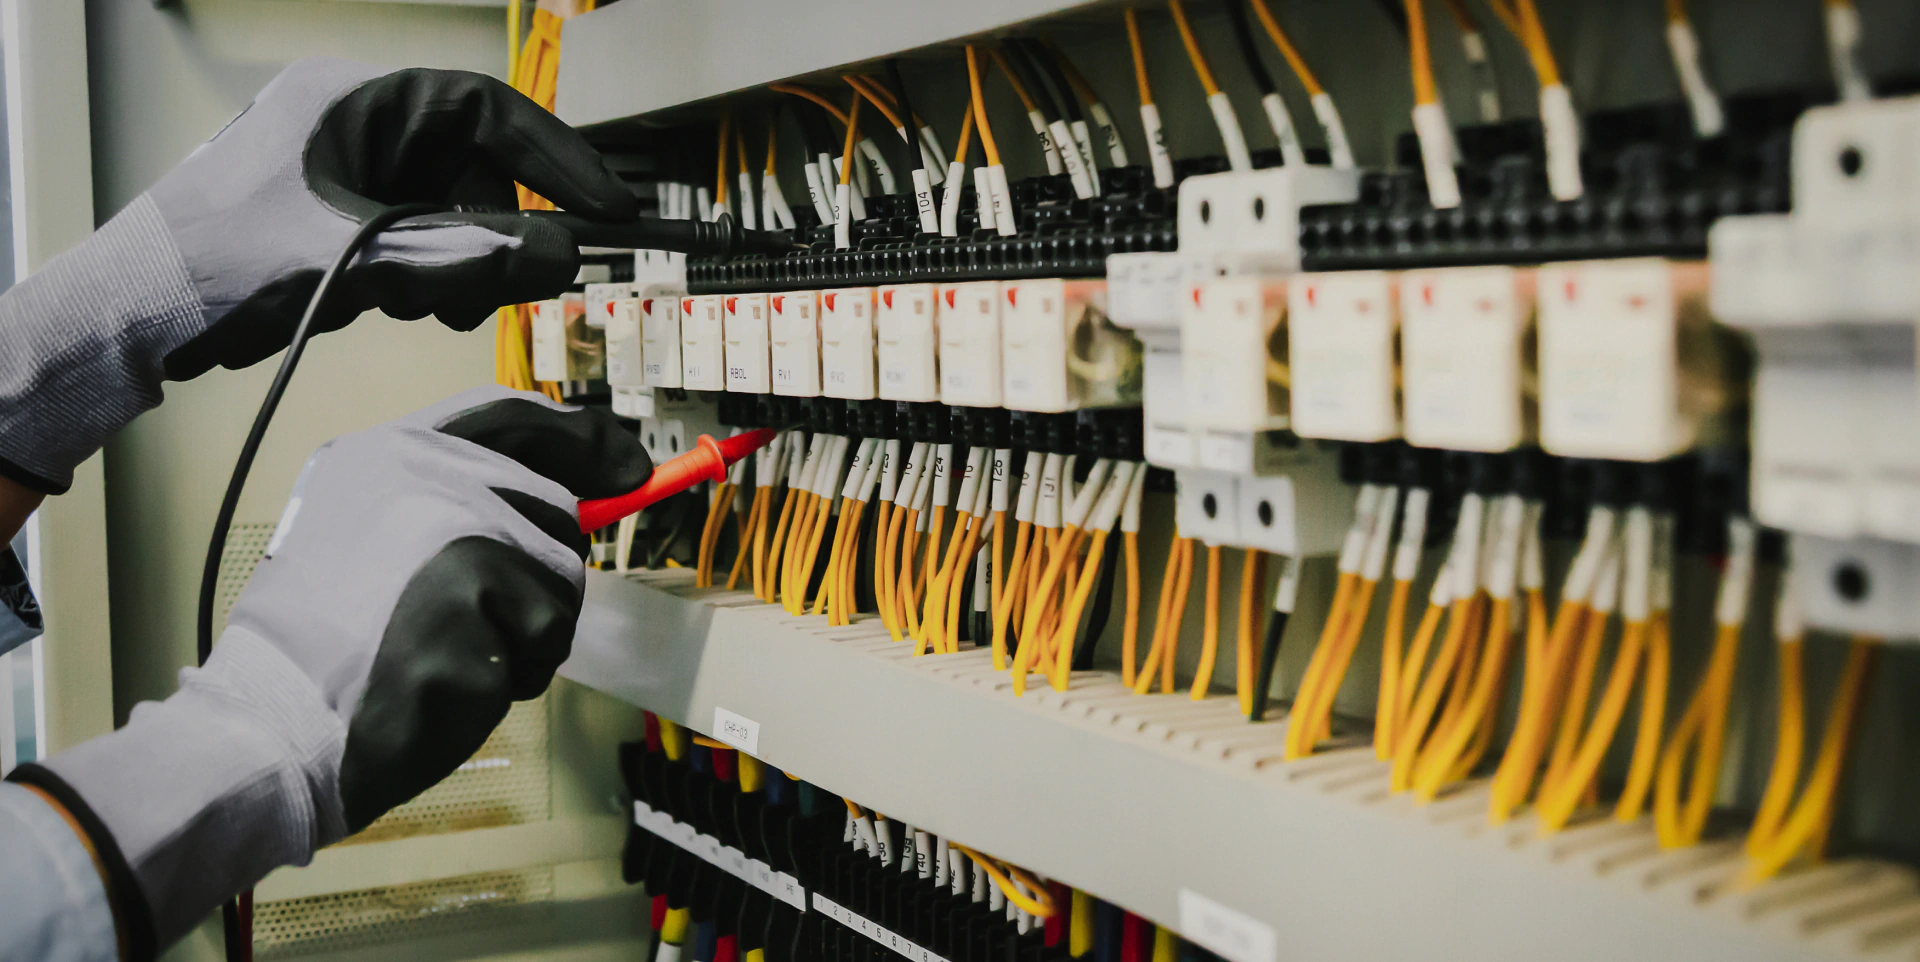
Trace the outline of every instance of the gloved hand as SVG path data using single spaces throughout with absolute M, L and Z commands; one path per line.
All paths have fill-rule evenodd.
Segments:
M 515 215 L 515 180 L 585 217 L 631 219 L 638 202 L 578 133 L 502 82 L 475 73 L 421 69 L 395 71 L 337 60 L 307 60 L 286 69 L 238 117 L 85 242 L 0 298 L 0 473 L 39 492 L 60 493 L 71 483 L 71 470 L 123 424 L 160 401 L 160 381 L 191 379 L 217 364 L 238 369 L 284 348 L 320 276 L 359 225 L 388 206 L 411 202 L 493 208 L 495 213 L 453 213 L 408 219 L 378 236 L 338 279 L 315 331 L 333 331 L 372 307 L 404 320 L 434 314 L 452 329 L 472 330 L 500 305 L 552 297 L 573 282 L 579 251 L 564 229 Z
M 137 706 L 125 728 L 62 753 L 16 778 L 46 788 L 105 830 L 95 847 L 120 860 L 147 906 L 161 947 L 178 938 L 219 904 L 280 865 L 297 864 L 447 776 L 479 748 L 514 701 L 538 696 L 566 657 L 582 602 L 588 540 L 578 529 L 576 499 L 623 493 L 644 483 L 653 467 L 637 438 L 601 410 L 567 408 L 531 394 L 485 387 L 321 448 L 304 469 L 262 560 L 204 668 L 182 670 L 180 690 L 164 701 Z

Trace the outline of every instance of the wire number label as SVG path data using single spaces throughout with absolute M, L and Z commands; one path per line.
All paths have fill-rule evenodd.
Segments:
M 760 728 L 759 723 L 726 709 L 716 706 L 714 710 L 714 720 L 712 728 L 713 738 L 749 754 L 757 754 L 757 744 Z
M 1181 935 L 1231 962 L 1275 962 L 1277 955 L 1277 936 L 1272 926 L 1183 887 L 1178 894 L 1179 927 Z

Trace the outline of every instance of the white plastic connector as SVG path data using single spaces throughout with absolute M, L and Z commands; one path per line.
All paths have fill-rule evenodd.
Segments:
M 1584 191 L 1580 161 L 1581 137 L 1578 117 L 1572 104 L 1570 93 L 1564 85 L 1552 84 L 1541 88 L 1539 95 L 1540 118 L 1544 134 L 1547 170 L 1550 192 L 1558 200 L 1564 201 L 1578 199 Z
M 1208 96 L 1208 106 L 1222 140 L 1231 170 L 1243 172 L 1253 170 L 1250 154 L 1243 131 L 1228 95 L 1223 90 Z
M 1920 643 L 1920 546 L 1875 539 L 1838 540 L 1795 533 L 1789 549 L 1793 560 L 1788 591 L 1797 597 L 1807 626 L 1834 633 L 1870 637 L 1905 646 Z
M 1179 253 L 1186 258 L 1235 255 L 1217 266 L 1241 272 L 1297 271 L 1300 265 L 1299 212 L 1304 206 L 1352 202 L 1359 196 L 1358 172 L 1315 166 L 1289 166 L 1245 173 L 1232 172 L 1191 177 L 1181 183 L 1178 200 Z
M 1089 406 L 1118 406 L 1138 401 L 1140 350 L 1139 341 L 1105 320 L 1105 283 L 1098 281 L 1066 281 L 1050 279 L 1006 282 L 1002 286 L 1002 396 L 1004 406 L 1018 411 L 1061 412 Z
M 1436 102 L 1416 105 L 1412 112 L 1413 127 L 1419 144 L 1429 199 L 1433 207 L 1444 210 L 1458 207 L 1462 200 L 1456 171 L 1451 126 L 1442 105 Z
M 1181 344 L 1189 428 L 1249 432 L 1283 429 L 1288 425 L 1288 390 L 1281 375 L 1286 354 L 1286 285 L 1253 277 L 1227 277 L 1192 284 L 1182 304 Z
M 769 294 L 745 294 L 741 295 L 727 295 L 723 298 L 725 340 L 726 390 L 738 393 L 766 394 L 771 392 Z
M 1182 536 L 1196 538 L 1209 545 L 1231 546 L 1241 543 L 1238 520 L 1240 516 L 1238 486 L 1239 479 L 1229 475 L 1205 471 L 1183 470 L 1176 473 L 1176 523 Z
M 642 298 L 626 297 L 613 302 L 606 330 L 607 360 L 606 372 L 609 386 L 617 392 L 623 389 L 637 389 L 645 387 L 643 360 L 642 321 Z
M 1286 166 L 1302 166 L 1306 164 L 1305 154 L 1295 127 L 1281 95 L 1275 92 L 1264 95 L 1261 100 L 1261 105 L 1279 145 Z
M 1489 452 L 1508 451 L 1530 440 L 1532 430 L 1523 393 L 1531 358 L 1526 337 L 1533 316 L 1531 290 L 1520 290 L 1521 273 L 1512 268 L 1495 266 L 1411 271 L 1400 278 L 1402 361 L 1406 437 L 1414 446 Z
M 936 290 L 934 284 L 904 284 L 878 287 L 875 314 L 878 366 L 878 396 L 886 400 L 919 402 L 937 401 L 940 397 L 938 373 L 938 333 L 936 325 Z
M 691 390 L 722 391 L 726 390 L 723 298 L 719 295 L 698 295 L 681 298 L 681 353 L 682 387 Z
M 794 291 L 769 295 L 769 329 L 772 391 L 776 396 L 817 397 L 822 394 L 819 293 L 815 291 Z
M 1140 105 L 1139 111 L 1149 155 L 1149 159 L 1155 186 L 1163 189 L 1173 186 L 1175 176 L 1170 154 L 1165 143 L 1163 127 L 1156 105 L 1149 103 Z
M 1398 325 L 1396 305 L 1388 275 L 1378 270 L 1300 275 L 1288 285 L 1289 319 L 1288 324 L 1292 427 L 1300 436 L 1352 441 L 1382 441 L 1400 436 L 1395 360 Z
M 1678 454 L 1693 444 L 1700 426 L 1682 410 L 1679 358 L 1680 316 L 1669 264 L 1655 258 L 1546 266 L 1538 274 L 1541 445 L 1553 455 L 1653 462 Z
M 843 288 L 824 291 L 820 293 L 822 352 L 822 394 L 828 397 L 862 400 L 874 399 L 877 395 L 874 288 Z
M 642 297 L 642 353 L 645 385 L 654 388 L 678 388 L 682 386 L 681 311 L 682 297 L 670 294 Z
M 999 407 L 1002 402 L 1002 357 L 1000 284 L 994 280 L 940 285 L 937 298 L 939 346 L 940 400 L 947 405 L 978 407 Z
M 530 338 L 532 375 L 537 381 L 567 381 L 565 318 L 565 306 L 561 299 L 553 299 L 534 303 L 530 325 Z
M 1322 92 L 1311 96 L 1312 107 L 1325 133 L 1331 164 L 1336 169 L 1352 169 L 1356 164 L 1342 119 L 1333 100 L 1329 94 Z

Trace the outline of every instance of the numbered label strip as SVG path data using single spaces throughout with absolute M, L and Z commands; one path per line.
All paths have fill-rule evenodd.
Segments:
M 816 892 L 811 896 L 814 910 L 915 962 L 948 962 L 945 958 L 872 921 L 845 908 Z
M 640 827 L 803 912 L 807 909 L 807 892 L 792 875 L 776 871 L 764 861 L 751 858 L 736 848 L 724 845 L 715 837 L 697 832 L 693 826 L 679 822 L 666 813 L 654 810 L 644 802 L 636 800 L 634 804 L 634 823 Z

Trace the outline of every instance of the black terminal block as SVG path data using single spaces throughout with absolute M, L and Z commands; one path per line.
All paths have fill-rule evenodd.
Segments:
M 1586 195 L 1574 201 L 1556 201 L 1548 191 L 1540 127 L 1530 119 L 1460 129 L 1462 204 L 1450 210 L 1436 210 L 1427 199 L 1415 138 L 1407 133 L 1397 145 L 1397 171 L 1365 174 L 1356 203 L 1311 206 L 1301 211 L 1300 240 L 1304 270 L 1315 271 L 1524 263 L 1632 256 L 1705 257 L 1708 228 L 1722 216 L 1786 211 L 1789 204 L 1789 159 L 1792 122 L 1815 99 L 1803 93 L 1735 98 L 1727 103 L 1727 132 L 1710 140 L 1697 139 L 1683 105 L 1671 104 L 1589 114 L 1582 163 Z
M 1144 169 L 1132 167 L 1102 171 L 1103 195 L 1085 200 L 1075 199 L 1065 175 L 1023 179 L 1012 186 L 1020 232 L 1011 236 L 978 229 L 977 207 L 970 187 L 962 190 L 958 238 L 921 234 L 908 195 L 868 198 L 868 218 L 852 225 L 852 249 L 835 249 L 831 224 L 796 232 L 796 242 L 805 246 L 786 253 L 690 257 L 687 266 L 688 290 L 694 294 L 764 292 L 889 284 L 1053 277 L 1103 277 L 1108 254 L 1176 249 L 1174 192 L 1153 188 Z

